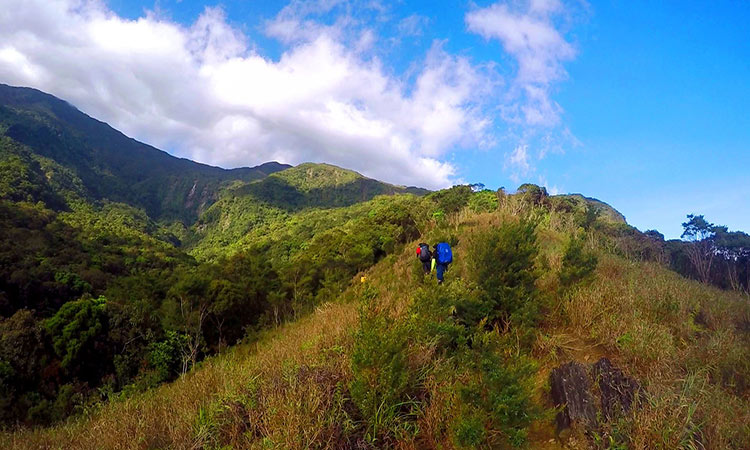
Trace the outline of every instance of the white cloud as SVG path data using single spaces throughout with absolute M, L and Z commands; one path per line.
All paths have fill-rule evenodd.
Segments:
M 272 60 L 255 51 L 245 35 L 229 25 L 220 9 L 209 8 L 189 27 L 150 14 L 137 20 L 123 20 L 96 0 L 6 0 L 0 18 L 0 81 L 11 84 L 32 86 L 68 100 L 93 116 L 106 121 L 130 135 L 183 156 L 229 168 L 275 160 L 295 164 L 308 160 L 334 163 L 386 181 L 436 188 L 449 185 L 457 169 L 443 158 L 457 148 L 486 143 L 491 120 L 484 112 L 494 81 L 465 57 L 448 54 L 438 43 L 433 46 L 412 82 L 397 76 L 376 56 L 365 57 L 363 52 L 377 41 L 375 33 L 361 27 L 350 27 L 351 19 L 344 15 L 329 26 L 306 17 L 310 14 L 326 14 L 338 1 L 310 2 L 294 1 L 266 26 L 266 32 L 287 45 L 279 60 Z M 349 44 L 354 29 L 358 45 Z
M 511 180 L 517 183 L 521 180 L 521 177 L 526 176 L 530 172 L 531 166 L 529 160 L 528 145 L 523 144 L 518 146 L 506 157 L 506 168 L 510 167 L 512 171 L 511 176 Z
M 550 126 L 559 124 L 561 109 L 550 97 L 552 84 L 566 78 L 567 74 L 562 63 L 575 57 L 575 51 L 556 28 L 552 18 L 564 8 L 557 0 L 529 0 L 524 11 L 515 9 L 504 3 L 497 3 L 485 8 L 475 10 L 465 15 L 468 29 L 488 39 L 496 39 L 500 41 L 505 52 L 514 57 L 518 66 L 515 82 L 516 88 L 514 94 L 523 99 L 520 108 L 521 118 L 529 125 L 537 125 Z
M 517 65 L 515 76 L 507 93 L 507 100 L 501 105 L 502 117 L 515 128 L 514 133 L 520 135 L 516 149 L 506 156 L 505 167 L 512 171 L 511 178 L 515 181 L 535 170 L 528 154 L 530 143 L 535 150 L 536 160 L 541 160 L 550 152 L 562 152 L 561 142 L 576 144 L 577 140 L 572 135 L 561 123 L 562 108 L 551 98 L 555 85 L 568 77 L 563 63 L 572 60 L 576 54 L 575 49 L 556 28 L 555 18 L 565 14 L 565 6 L 558 0 L 528 0 L 520 2 L 500 2 L 469 12 L 465 18 L 468 29 L 490 40 L 499 40 L 504 52 L 513 57 Z M 523 159 L 518 151 L 523 148 Z
M 397 27 L 400 35 L 406 37 L 421 36 L 429 22 L 429 18 L 418 14 L 413 14 L 400 20 Z

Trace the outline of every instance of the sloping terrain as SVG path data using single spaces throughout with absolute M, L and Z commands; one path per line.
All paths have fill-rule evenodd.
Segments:
M 192 239 L 188 244 L 191 253 L 200 259 L 208 259 L 238 251 L 265 240 L 273 230 L 282 231 L 291 241 L 299 241 L 298 233 L 303 233 L 309 239 L 313 237 L 307 229 L 290 232 L 293 224 L 303 222 L 317 215 L 315 223 L 321 225 L 327 223 L 331 226 L 343 219 L 366 214 L 368 209 L 360 206 L 380 195 L 413 194 L 425 195 L 428 191 L 423 189 L 399 187 L 367 178 L 355 172 L 330 165 L 306 163 L 274 174 L 262 180 L 248 183 L 236 183 L 222 192 L 221 198 L 207 209 L 197 222 Z
M 230 171 L 178 159 L 126 137 L 58 99 L 33 90 L 0 86 L 0 412 L 2 448 L 507 448 L 747 448 L 750 435 L 750 305 L 739 284 L 730 292 L 683 278 L 668 268 L 689 267 L 689 244 L 665 240 L 656 232 L 641 233 L 610 205 L 579 195 L 548 196 L 544 188 L 526 183 L 513 195 L 461 186 L 435 192 L 389 185 L 328 164 L 304 164 L 291 169 L 275 163 Z M 556 430 L 556 414 L 574 415 L 571 407 L 551 401 L 553 370 L 570 361 L 585 369 L 595 362 L 638 389 L 624 401 L 599 399 L 597 374 L 590 381 L 595 404 L 586 423 L 572 419 L 573 428 Z M 443 286 L 423 274 L 412 252 L 418 242 L 451 243 L 456 257 Z M 725 258 L 744 254 L 729 246 Z
M 337 448 L 473 448 L 526 446 L 532 448 L 747 448 L 750 437 L 750 305 L 745 297 L 684 279 L 656 262 L 628 258 L 629 243 L 605 220 L 585 225 L 587 215 L 568 212 L 553 197 L 535 205 L 520 196 L 500 196 L 493 206 L 478 208 L 490 194 L 472 194 L 463 207 L 445 219 L 433 219 L 429 209 L 422 213 L 421 236 L 352 279 L 350 286 L 336 299 L 323 303 L 303 319 L 263 333 L 259 338 L 206 361 L 176 382 L 102 406 L 88 415 L 50 429 L 4 434 L 2 440 L 11 448 L 69 447 L 84 448 Z M 550 370 L 568 361 L 593 362 L 604 355 L 640 383 L 645 392 L 635 407 L 602 421 L 597 429 L 584 433 L 581 428 L 556 433 L 548 382 Z M 423 275 L 412 251 L 417 242 L 443 240 L 453 243 L 455 260 L 442 287 Z

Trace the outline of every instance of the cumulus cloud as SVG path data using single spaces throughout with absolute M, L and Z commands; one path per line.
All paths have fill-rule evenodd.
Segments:
M 511 173 L 511 178 L 515 181 L 534 172 L 534 162 L 543 159 L 550 153 L 562 153 L 563 143 L 577 145 L 578 141 L 561 122 L 562 107 L 551 98 L 556 84 L 568 78 L 564 63 L 573 59 L 577 52 L 558 29 L 556 19 L 566 15 L 565 6 L 558 0 L 527 0 L 520 2 L 500 2 L 467 13 L 465 19 L 468 29 L 489 40 L 499 40 L 504 52 L 515 59 L 517 68 L 504 102 L 500 105 L 502 116 L 511 126 L 519 144 L 510 152 L 506 153 L 505 166 Z
M 403 80 L 378 58 L 362 52 L 378 38 L 372 30 L 350 26 L 352 19 L 345 14 L 328 24 L 308 18 L 312 14 L 327 14 L 339 1 L 307 2 L 295 0 L 264 26 L 267 34 L 279 39 L 286 47 L 277 61 L 258 53 L 243 33 L 229 25 L 221 9 L 209 8 L 191 25 L 185 26 L 152 14 L 135 20 L 122 19 L 97 0 L 6 0 L 0 19 L 0 81 L 11 84 L 32 86 L 66 99 L 93 116 L 106 121 L 130 135 L 182 156 L 226 167 L 252 165 L 274 160 L 295 164 L 305 161 L 324 161 L 347 167 L 386 181 L 436 188 L 451 184 L 457 169 L 444 158 L 457 148 L 475 146 L 487 141 L 491 121 L 483 105 L 492 94 L 493 81 L 467 58 L 447 53 L 438 42 L 431 47 L 415 77 Z M 350 41 L 354 32 L 357 46 Z
M 475 10 L 466 15 L 466 22 L 469 29 L 488 39 L 496 39 L 500 41 L 505 52 L 514 57 L 518 66 L 515 82 L 516 90 L 511 93 L 523 99 L 518 106 L 520 117 L 527 125 L 558 125 L 561 108 L 551 98 L 551 89 L 554 83 L 566 78 L 567 74 L 563 66 L 564 62 L 573 59 L 575 51 L 556 28 L 552 19 L 564 9 L 559 0 L 531 0 L 526 3 L 525 8 L 512 8 L 509 4 L 497 3 L 485 8 Z

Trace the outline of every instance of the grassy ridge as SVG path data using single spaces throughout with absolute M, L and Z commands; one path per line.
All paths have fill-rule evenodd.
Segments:
M 566 444 L 575 448 L 594 446 L 621 448 L 745 448 L 750 439 L 750 308 L 746 298 L 685 279 L 655 263 L 626 260 L 596 227 L 584 231 L 571 213 L 529 207 L 520 197 L 506 197 L 493 212 L 472 212 L 467 207 L 445 221 L 437 221 L 424 230 L 421 240 L 453 239 L 456 260 L 441 291 L 430 281 L 422 280 L 410 244 L 400 254 L 387 257 L 366 273 L 362 284 L 359 274 L 341 296 L 297 322 L 269 331 L 256 343 L 243 345 L 203 362 L 197 369 L 172 384 L 106 406 L 55 428 L 1 435 L 0 444 L 12 448 L 216 448 L 225 445 L 244 448 L 328 448 L 363 445 L 421 448 L 524 444 L 513 440 L 513 430 L 524 430 L 525 444 L 532 448 L 559 448 L 563 442 L 554 440 L 545 384 L 550 369 L 571 359 L 590 362 L 603 354 L 643 383 L 649 396 L 640 408 L 611 422 L 590 439 L 577 434 L 563 436 Z M 483 335 L 500 343 L 490 353 L 501 359 L 526 354 L 537 369 L 531 376 L 518 378 L 533 391 L 531 408 L 541 412 L 530 422 L 515 428 L 465 412 L 471 405 L 461 398 L 455 383 L 467 383 L 484 372 L 469 369 L 464 354 L 447 352 L 438 341 L 418 337 L 425 327 L 409 328 L 419 304 L 455 292 L 469 297 L 475 278 L 470 248 L 482 233 L 508 226 L 531 214 L 535 217 L 538 251 L 534 262 L 539 274 L 535 282 L 543 312 L 526 348 L 519 342 L 518 327 L 485 331 Z M 392 417 L 366 416 L 353 388 L 357 379 L 382 381 L 378 371 L 369 373 L 358 363 L 368 331 L 362 319 L 377 318 L 382 346 L 395 349 L 386 364 L 414 379 L 387 379 L 400 405 Z M 580 239 L 585 250 L 598 256 L 598 265 L 592 277 L 565 287 L 563 273 L 572 240 Z M 401 338 L 399 330 L 411 330 Z

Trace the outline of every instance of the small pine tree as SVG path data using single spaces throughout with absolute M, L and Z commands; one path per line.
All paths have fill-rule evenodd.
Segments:
M 482 291 L 488 318 L 490 323 L 498 321 L 515 321 L 519 324 L 532 325 L 537 319 L 539 307 L 535 283 L 538 277 L 534 264 L 538 251 L 534 223 L 528 220 L 517 222 L 509 222 L 498 228 L 494 228 L 478 234 L 473 240 L 470 251 L 470 265 L 476 281 Z

